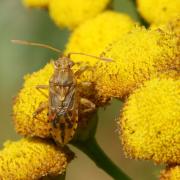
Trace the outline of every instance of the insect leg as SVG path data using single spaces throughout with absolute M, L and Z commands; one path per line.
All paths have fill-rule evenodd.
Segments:
M 89 81 L 85 81 L 80 83 L 80 87 L 89 88 L 93 85 L 93 83 Z
M 38 91 L 46 97 L 48 98 L 47 94 L 46 94 L 40 89 L 48 89 L 50 87 L 47 85 L 37 85 L 36 88 Z
M 37 85 L 36 88 L 39 89 L 48 89 L 49 87 L 49 85 Z
M 75 76 L 78 77 L 85 71 L 88 70 L 93 70 L 93 67 L 92 67 L 88 65 L 83 65 L 85 66 L 82 66 L 79 70 L 75 72 Z
M 94 103 L 89 100 L 85 98 L 81 98 L 80 101 L 81 105 L 85 107 L 85 109 L 83 109 L 83 113 L 93 112 L 91 111 L 95 110 L 96 107 Z
M 33 118 L 37 118 L 37 115 L 47 108 L 48 108 L 48 102 L 49 101 L 40 103 L 39 107 L 37 108 L 33 114 Z

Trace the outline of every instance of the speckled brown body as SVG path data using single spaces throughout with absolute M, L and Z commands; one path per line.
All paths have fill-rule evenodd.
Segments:
M 51 133 L 55 141 L 61 144 L 61 145 L 66 144 L 71 140 L 74 134 L 77 127 L 78 118 L 79 96 L 78 89 L 76 81 L 75 76 L 71 68 L 72 64 L 72 63 L 69 58 L 63 57 L 58 59 L 55 63 L 55 69 L 54 73 L 50 79 L 49 84 L 49 99 L 48 108 L 49 110 L 48 117 L 50 121 L 52 126 L 52 130 Z

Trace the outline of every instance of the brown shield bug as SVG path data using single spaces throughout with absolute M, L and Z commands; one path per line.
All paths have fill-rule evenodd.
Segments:
M 90 101 L 90 100 L 80 97 L 78 84 L 77 83 L 77 78 L 85 71 L 90 67 L 86 66 L 82 66 L 79 70 L 74 73 L 71 66 L 75 65 L 71 59 L 71 54 L 77 54 L 81 55 L 88 56 L 106 61 L 111 61 L 111 59 L 80 53 L 75 52 L 73 53 L 69 53 L 65 56 L 63 55 L 58 58 L 54 63 L 54 72 L 49 81 L 49 85 L 37 85 L 36 88 L 49 99 L 47 102 L 42 102 L 36 110 L 33 115 L 34 118 L 45 109 L 48 108 L 48 118 L 51 123 L 51 134 L 54 140 L 61 145 L 67 144 L 72 138 L 76 130 L 78 123 L 78 117 L 80 103 L 87 107 L 86 111 L 93 111 L 95 108 L 95 104 Z M 61 53 L 60 50 L 45 44 L 36 43 L 32 42 L 17 40 L 12 40 L 13 43 L 26 45 L 37 46 L 50 49 L 59 53 Z M 42 89 L 49 89 L 49 94 L 47 97 L 42 91 Z

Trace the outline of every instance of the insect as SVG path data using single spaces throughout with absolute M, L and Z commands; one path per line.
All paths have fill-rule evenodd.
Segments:
M 106 61 L 111 61 L 110 59 L 81 53 L 72 52 L 66 55 L 61 55 L 54 63 L 54 72 L 49 81 L 49 85 L 36 85 L 37 90 L 44 94 L 48 98 L 48 102 L 42 102 L 39 106 L 35 111 L 33 115 L 34 119 L 40 113 L 44 110 L 48 108 L 48 119 L 51 124 L 51 134 L 53 139 L 59 144 L 64 145 L 68 143 L 72 138 L 75 133 L 76 129 L 78 125 L 78 117 L 80 104 L 86 107 L 85 111 L 88 112 L 95 110 L 95 104 L 89 100 L 85 98 L 80 97 L 79 88 L 77 82 L 77 78 L 85 71 L 90 67 L 86 66 L 82 66 L 79 70 L 74 73 L 72 69 L 74 64 L 71 58 L 71 54 L 78 54 L 88 56 Z M 26 45 L 37 46 L 50 49 L 59 53 L 61 53 L 61 51 L 49 45 L 31 42 L 19 40 L 12 40 L 13 43 Z M 43 93 L 42 89 L 50 90 L 48 96 L 44 93 Z

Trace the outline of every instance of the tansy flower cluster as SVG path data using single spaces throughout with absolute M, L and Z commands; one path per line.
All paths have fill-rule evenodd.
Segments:
M 166 169 L 161 172 L 159 176 L 161 180 L 176 180 L 180 179 L 180 105 L 180 45 L 179 36 L 180 28 L 179 13 L 178 9 L 179 5 L 179 1 L 172 2 L 164 0 L 151 1 L 137 0 L 137 7 L 144 19 L 151 23 L 151 28 L 147 29 L 135 23 L 128 15 L 110 10 L 105 10 L 110 2 L 107 0 L 93 1 L 71 0 L 63 1 L 53 0 L 46 1 L 40 0 L 24 0 L 25 5 L 29 7 L 44 7 L 48 8 L 50 16 L 58 26 L 73 29 L 68 40 L 64 54 L 66 55 L 71 52 L 79 52 L 97 56 L 100 58 L 95 58 L 72 54 L 71 58 L 76 64 L 71 68 L 75 74 L 79 70 L 86 67 L 84 72 L 79 76 L 74 75 L 77 81 L 78 92 L 81 98 L 87 99 L 94 105 L 95 109 L 92 113 L 83 113 L 84 107 L 78 106 L 78 133 L 85 130 L 91 120 L 90 116 L 95 114 L 95 110 L 108 104 L 112 98 L 116 98 L 125 102 L 120 112 L 120 116 L 118 120 L 119 137 L 122 143 L 125 155 L 130 158 L 141 160 L 151 160 L 158 164 L 163 164 L 167 165 Z M 3 150 L 0 151 L 0 179 L 38 179 L 44 176 L 50 175 L 54 176 L 64 173 L 69 162 L 73 159 L 74 155 L 69 149 L 67 145 L 55 144 L 51 133 L 52 129 L 48 114 L 48 108 L 39 113 L 35 119 L 33 114 L 43 102 L 48 102 L 49 94 L 48 89 L 41 92 L 36 89 L 36 85 L 48 85 L 50 78 L 54 72 L 54 63 L 52 59 L 48 64 L 38 71 L 24 76 L 24 83 L 14 102 L 13 109 L 13 117 L 15 128 L 17 133 L 26 137 L 16 142 L 6 142 Z M 77 144 L 73 139 L 69 142 L 83 150 L 93 150 L 93 147 L 85 149 L 86 144 L 93 141 L 85 141 L 86 137 L 80 137 L 83 143 L 79 140 Z M 91 125 L 88 130 L 94 134 L 96 125 Z M 105 57 L 108 61 L 103 61 Z M 157 7 L 153 6 L 156 2 Z M 87 137 L 90 134 L 85 133 Z
M 158 163 L 166 163 L 171 164 L 180 163 L 180 142 L 179 144 L 180 136 L 180 124 L 179 120 L 180 114 L 180 108 L 179 104 L 180 96 L 180 80 L 175 80 L 171 78 L 156 78 L 146 82 L 143 86 L 134 91 L 129 97 L 127 101 L 124 106 L 122 114 L 120 120 L 120 130 L 125 152 L 127 156 L 138 159 L 144 159 L 153 160 Z
M 57 26 L 61 27 L 65 27 L 71 30 L 75 29 L 74 28 L 82 23 L 86 20 L 90 18 L 94 17 L 100 13 L 104 10 L 110 5 L 111 1 L 109 0 L 97 0 L 99 1 L 90 0 L 86 1 L 82 0 L 24 0 L 24 2 L 25 6 L 30 7 L 47 7 L 49 11 L 50 16 Z
M 168 33 L 164 31 L 154 30 L 147 30 L 144 28 L 137 27 L 128 33 L 111 45 L 107 47 L 103 55 L 107 57 L 111 58 L 116 62 L 108 63 L 98 63 L 99 71 L 96 71 L 96 76 L 100 76 L 100 74 L 104 74 L 97 82 L 97 87 L 98 91 L 109 96 L 117 97 L 122 99 L 129 95 L 132 91 L 145 81 L 153 77 L 155 77 L 165 72 L 172 76 L 176 76 L 176 73 L 172 73 L 172 70 L 178 68 L 180 63 L 178 58 L 180 54 L 178 42 L 179 42 L 179 38 L 172 33 Z
M 174 18 L 175 18 L 180 15 L 180 1 L 178 0 L 168 1 L 170 0 L 136 0 L 137 4 L 137 6 L 138 10 L 144 19 L 148 21 L 146 22 L 158 24 L 163 23 L 165 23 Z
M 4 144 L 4 148 L 0 153 L 0 179 L 8 180 L 9 179 L 21 179 L 25 180 L 38 179 L 44 176 L 49 175 L 53 175 L 53 176 L 64 173 L 66 169 L 68 162 L 72 159 L 73 155 L 73 154 L 68 148 L 64 149 L 56 146 L 51 142 L 48 142 L 41 139 L 36 139 L 38 138 L 32 139 L 22 139 L 21 140 L 16 142 L 14 141 L 8 141 Z
M 87 19 L 94 17 L 106 8 L 110 2 L 110 0 L 97 0 L 99 1 L 90 0 L 86 1 L 82 0 L 75 0 L 77 1 L 71 0 L 60 0 L 62 1 L 56 0 L 51 0 L 49 4 L 49 10 L 50 16 L 58 26 L 62 27 L 66 27 L 70 29 L 73 29 L 77 26 L 82 23 Z M 78 4 L 78 6 L 75 5 Z

